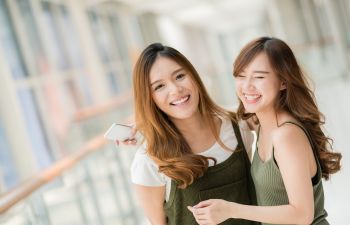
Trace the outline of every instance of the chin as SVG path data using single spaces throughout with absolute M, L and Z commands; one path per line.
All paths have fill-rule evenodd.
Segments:
M 252 109 L 252 108 L 245 107 L 245 111 L 248 113 L 255 113 L 258 111 L 256 109 Z

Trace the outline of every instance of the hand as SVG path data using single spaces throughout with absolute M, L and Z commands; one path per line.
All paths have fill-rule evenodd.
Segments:
M 231 208 L 235 203 L 219 199 L 211 199 L 209 200 L 203 201 L 196 205 L 192 207 L 188 205 L 188 208 L 193 214 L 196 220 L 199 225 L 215 225 L 221 223 L 226 220 L 232 217 L 231 212 Z
M 137 143 L 136 136 L 135 138 L 137 131 L 136 125 L 132 125 L 131 124 L 132 128 L 130 132 L 129 138 L 125 140 L 121 141 L 122 140 L 115 140 L 116 147 L 117 147 L 122 144 L 128 146 L 135 146 Z

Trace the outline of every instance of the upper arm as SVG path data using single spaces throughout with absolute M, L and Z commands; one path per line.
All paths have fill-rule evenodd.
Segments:
M 132 182 L 134 183 L 136 196 L 146 215 L 150 221 L 152 225 L 165 225 L 165 215 L 163 210 L 163 206 L 165 199 L 166 186 L 167 182 L 165 176 L 159 172 L 158 167 L 154 161 L 147 155 L 141 148 L 136 154 L 133 161 L 130 169 Z
M 291 125 L 286 125 L 279 128 L 277 132 L 274 133 L 273 137 L 274 155 L 280 170 L 287 193 L 290 205 L 312 214 L 314 212 L 313 189 L 311 179 L 310 165 L 309 161 L 310 151 L 312 152 L 310 144 L 304 132 L 298 127 Z
M 150 221 L 152 225 L 166 225 L 166 219 L 163 207 L 165 199 L 164 198 L 165 190 L 165 186 L 153 187 L 138 185 L 133 185 L 135 186 L 135 190 L 136 196 L 147 217 Z
M 131 181 L 135 184 L 147 186 L 161 186 L 165 185 L 167 181 L 166 180 L 165 175 L 160 173 L 157 164 L 147 155 L 143 148 L 139 149 L 134 158 L 131 165 L 130 169 L 131 177 Z

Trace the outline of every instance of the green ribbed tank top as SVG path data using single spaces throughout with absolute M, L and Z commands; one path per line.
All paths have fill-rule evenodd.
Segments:
M 262 161 L 258 153 L 258 148 L 256 143 L 256 150 L 253 158 L 251 170 L 251 174 L 255 185 L 257 200 L 258 205 L 263 206 L 271 206 L 284 205 L 289 204 L 289 202 L 287 194 L 281 174 L 273 154 L 271 158 L 266 161 Z M 314 213 L 314 219 L 311 225 L 329 225 L 326 219 L 327 213 L 324 208 L 324 194 L 322 182 L 322 176 L 321 167 L 318 160 L 316 156 L 315 157 L 317 165 L 317 171 L 316 175 L 312 179 L 313 183 L 314 205 L 315 210 Z M 289 121 L 282 124 L 289 123 L 293 124 L 299 127 L 304 131 L 307 136 L 312 147 L 313 151 L 315 151 L 314 145 L 310 136 L 306 129 L 300 125 Z M 266 223 L 261 223 L 264 225 L 271 225 Z M 258 132 L 258 139 L 259 137 L 259 130 Z
M 172 181 L 169 199 L 164 205 L 164 208 L 168 225 L 198 225 L 192 214 L 187 208 L 187 206 L 192 206 L 199 203 L 201 201 L 211 199 L 223 199 L 236 202 L 243 204 L 256 205 L 256 199 L 254 185 L 250 173 L 250 162 L 242 140 L 238 125 L 236 122 L 232 122 L 234 132 L 238 142 L 238 144 L 235 150 L 229 158 L 219 164 L 209 167 L 203 176 L 197 179 L 185 189 L 179 189 L 177 186 L 175 181 Z M 239 219 L 228 219 L 219 225 L 261 225 L 257 222 Z

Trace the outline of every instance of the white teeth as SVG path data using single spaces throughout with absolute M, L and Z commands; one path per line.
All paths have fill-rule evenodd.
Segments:
M 186 96 L 178 100 L 171 102 L 171 104 L 176 105 L 180 104 L 188 100 L 189 96 Z
M 254 100 L 260 97 L 260 95 L 254 95 L 244 94 L 244 95 L 247 100 Z

